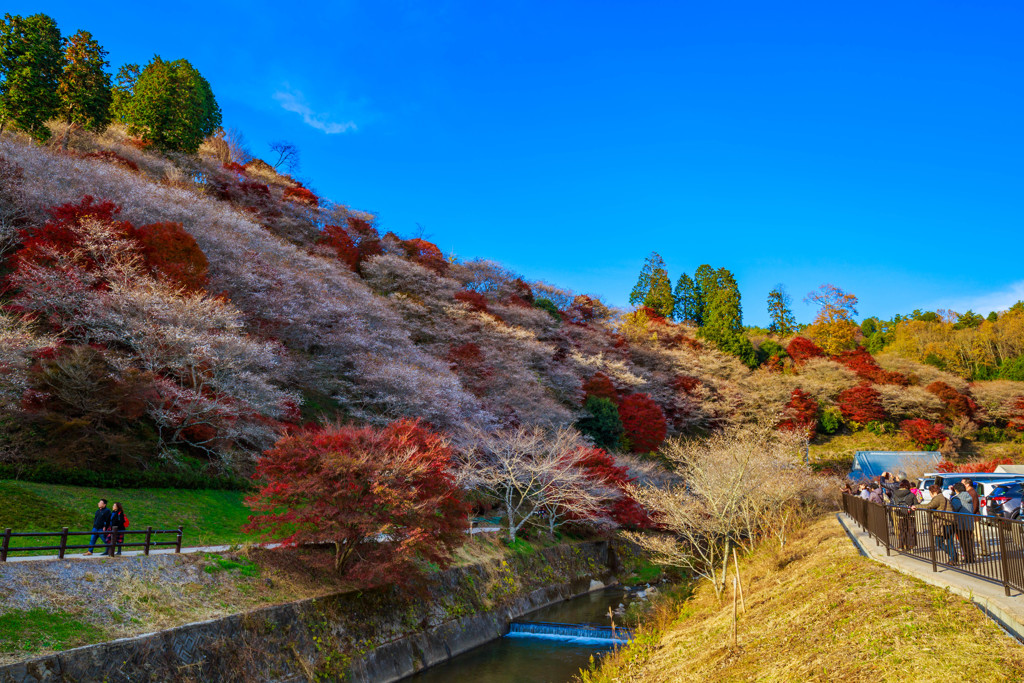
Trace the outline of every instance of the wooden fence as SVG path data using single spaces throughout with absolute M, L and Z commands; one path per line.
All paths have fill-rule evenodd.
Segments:
M 97 532 L 89 531 L 85 532 L 71 531 L 66 526 L 59 532 L 14 532 L 8 527 L 0 538 L 0 562 L 6 562 L 8 555 L 17 552 L 57 551 L 60 559 L 64 558 L 68 550 L 88 550 L 91 545 L 68 545 L 69 537 L 91 536 L 95 533 L 100 537 L 95 547 L 104 552 L 114 547 L 123 548 L 142 547 L 144 555 L 149 555 L 152 548 L 173 546 L 175 554 L 181 552 L 183 533 L 183 527 L 179 526 L 176 530 L 160 530 L 148 527 L 144 530 L 128 530 Z M 11 540 L 20 538 L 59 538 L 59 543 L 55 545 L 27 546 L 11 546 Z M 127 541 L 132 535 L 137 536 L 143 535 L 144 539 L 134 542 L 115 543 L 116 540 Z M 155 536 L 173 534 L 175 539 L 167 541 L 154 540 Z M 114 539 L 115 534 L 118 538 Z

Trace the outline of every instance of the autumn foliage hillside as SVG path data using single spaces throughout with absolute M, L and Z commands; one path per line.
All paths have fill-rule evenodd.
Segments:
M 449 434 L 508 426 L 592 425 L 615 451 L 654 451 L 666 436 L 703 432 L 733 423 L 771 419 L 786 428 L 821 434 L 921 419 L 934 428 L 913 433 L 938 439 L 968 438 L 984 425 L 1010 431 L 1024 422 L 1021 385 L 1010 382 L 971 385 L 947 373 L 893 356 L 875 358 L 860 350 L 829 357 L 805 340 L 779 340 L 790 348 L 754 370 L 646 306 L 628 314 L 610 310 L 598 300 L 540 282 L 528 282 L 494 262 L 448 259 L 430 241 L 388 233 L 372 215 L 335 203 L 257 160 L 241 165 L 218 139 L 209 139 L 195 156 L 141 149 L 116 125 L 101 135 L 76 130 L 66 152 L 9 133 L 0 138 L 0 252 L 4 307 L 0 322 L 0 463 L 25 469 L 43 463 L 62 468 L 200 468 L 203 472 L 249 474 L 253 455 L 267 449 L 283 434 L 308 422 L 388 423 L 400 417 L 418 418 Z

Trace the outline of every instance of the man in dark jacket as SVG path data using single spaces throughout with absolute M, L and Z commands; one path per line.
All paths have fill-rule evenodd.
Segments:
M 109 527 L 110 515 L 110 511 L 107 507 L 107 501 L 104 499 L 100 499 L 97 512 L 95 513 L 89 550 L 83 555 L 92 555 L 98 538 L 104 541 L 104 545 L 106 545 L 103 531 Z

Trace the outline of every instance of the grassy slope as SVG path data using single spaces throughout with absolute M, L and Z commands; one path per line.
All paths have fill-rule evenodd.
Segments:
M 986 681 L 1020 680 L 1024 673 L 1024 649 L 979 612 L 970 602 L 874 563 L 859 555 L 831 514 L 796 535 L 782 553 L 775 546 L 762 548 L 741 565 L 748 613 L 740 615 L 737 649 L 731 648 L 732 593 L 719 605 L 710 586 L 700 585 L 691 600 L 660 606 L 660 612 L 633 645 L 606 659 L 597 672 L 584 675 L 588 683 L 715 681 L 858 681 L 977 680 L 982 670 Z
M 249 512 L 242 502 L 245 494 L 235 491 L 204 490 L 148 489 L 111 490 L 82 487 L 29 483 L 7 480 L 0 482 L 0 496 L 5 502 L 0 508 L 0 529 L 9 527 L 16 531 L 58 531 L 64 526 L 77 530 L 90 530 L 97 501 L 101 498 L 121 502 L 124 506 L 133 530 L 148 527 L 171 529 L 183 525 L 185 529 L 185 546 L 239 543 L 249 539 L 240 530 L 247 521 Z M 35 540 L 24 545 L 39 545 Z

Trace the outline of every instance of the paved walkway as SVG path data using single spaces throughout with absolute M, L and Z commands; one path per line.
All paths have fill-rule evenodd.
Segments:
M 181 553 L 219 553 L 228 551 L 239 546 L 235 545 L 225 545 L 182 547 Z M 56 555 L 18 555 L 10 554 L 6 562 L 57 561 L 61 559 Z M 64 560 L 74 559 L 89 560 L 102 559 L 106 556 L 99 552 L 92 555 L 85 555 L 78 551 L 66 553 Z M 466 531 L 472 535 L 483 533 L 490 533 L 502 531 L 500 527 L 477 527 Z M 150 549 L 150 555 L 161 555 L 174 554 L 174 550 L 168 548 Z M 143 550 L 130 551 L 124 550 L 121 557 L 143 555 Z M 267 544 L 253 544 L 266 549 L 273 549 L 281 546 L 278 542 Z
M 880 545 L 849 516 L 841 512 L 836 517 L 853 542 L 865 556 L 905 574 L 912 576 L 932 585 L 949 590 L 970 600 L 1018 640 L 1024 643 L 1024 595 L 1019 591 L 1011 590 L 1011 595 L 1007 598 L 1002 584 L 983 580 L 940 565 L 937 572 L 932 572 L 930 563 L 917 558 L 894 552 L 888 557 L 884 545 Z

